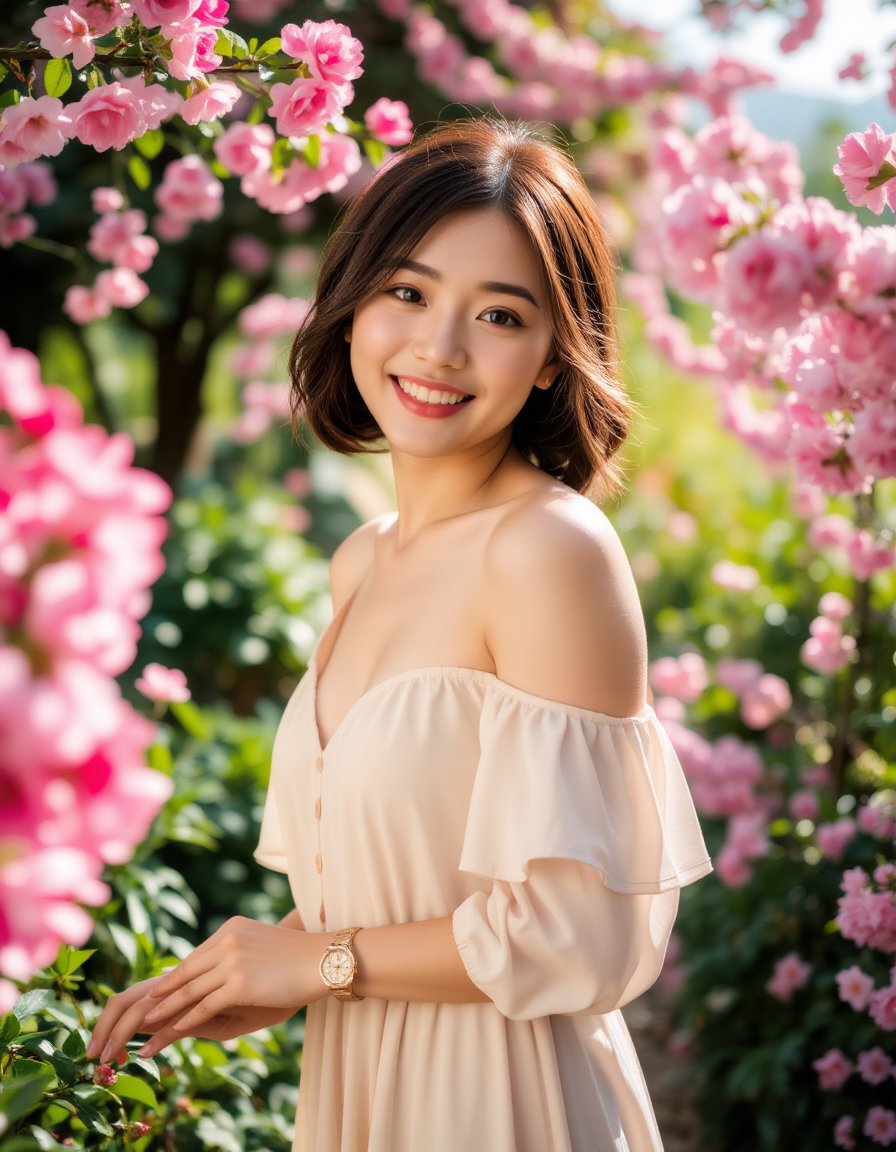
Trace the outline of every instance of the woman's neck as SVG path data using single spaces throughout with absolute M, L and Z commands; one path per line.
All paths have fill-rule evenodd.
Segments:
M 515 494 L 513 487 L 533 466 L 524 461 L 510 439 L 481 449 L 478 453 L 436 458 L 415 457 L 392 451 L 392 461 L 398 510 L 396 549 L 400 550 L 412 543 L 424 530 L 433 524 L 500 502 Z

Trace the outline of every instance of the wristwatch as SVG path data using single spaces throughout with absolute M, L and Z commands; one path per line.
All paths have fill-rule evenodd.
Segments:
M 340 930 L 328 946 L 320 962 L 320 973 L 327 986 L 334 991 L 336 998 L 343 1000 L 352 1000 L 357 1001 L 365 998 L 353 992 L 353 983 L 357 970 L 357 962 L 350 945 L 353 937 L 361 928 L 356 927 Z

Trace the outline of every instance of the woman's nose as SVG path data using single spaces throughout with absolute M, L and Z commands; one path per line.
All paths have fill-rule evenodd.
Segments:
M 439 316 L 432 310 L 421 319 L 420 326 L 415 334 L 411 350 L 416 357 L 437 367 L 461 368 L 465 366 L 467 357 L 460 325 L 456 318 L 446 315 Z

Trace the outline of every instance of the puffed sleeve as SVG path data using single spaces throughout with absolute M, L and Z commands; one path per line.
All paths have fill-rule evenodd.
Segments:
M 286 873 L 288 869 L 284 843 L 278 812 L 273 780 L 269 787 L 265 800 L 258 845 L 253 854 L 256 861 L 263 866 L 275 871 Z
M 684 774 L 668 737 L 651 708 L 636 717 L 618 718 L 542 699 L 497 681 L 484 700 L 480 729 L 480 759 L 471 797 L 459 867 L 490 882 L 458 905 L 453 916 L 454 938 L 469 977 L 508 1018 L 524 1019 L 550 1015 L 602 1014 L 623 1006 L 651 985 L 660 971 L 677 910 L 679 889 L 712 870 Z

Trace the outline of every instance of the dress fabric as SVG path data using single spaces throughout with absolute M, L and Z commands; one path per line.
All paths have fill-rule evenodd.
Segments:
M 670 741 L 652 709 L 622 719 L 532 695 L 480 670 L 453 666 L 416 668 L 379 682 L 356 701 L 321 750 L 316 716 L 317 648 L 278 726 L 256 860 L 287 875 L 298 912 L 309 932 L 396 924 L 451 915 L 454 937 L 467 973 L 490 1001 L 464 1004 L 324 998 L 308 1006 L 293 1150 L 304 1152 L 661 1152 L 662 1144 L 641 1069 L 619 1008 L 651 986 L 661 967 L 682 887 L 712 870 L 686 782 Z

